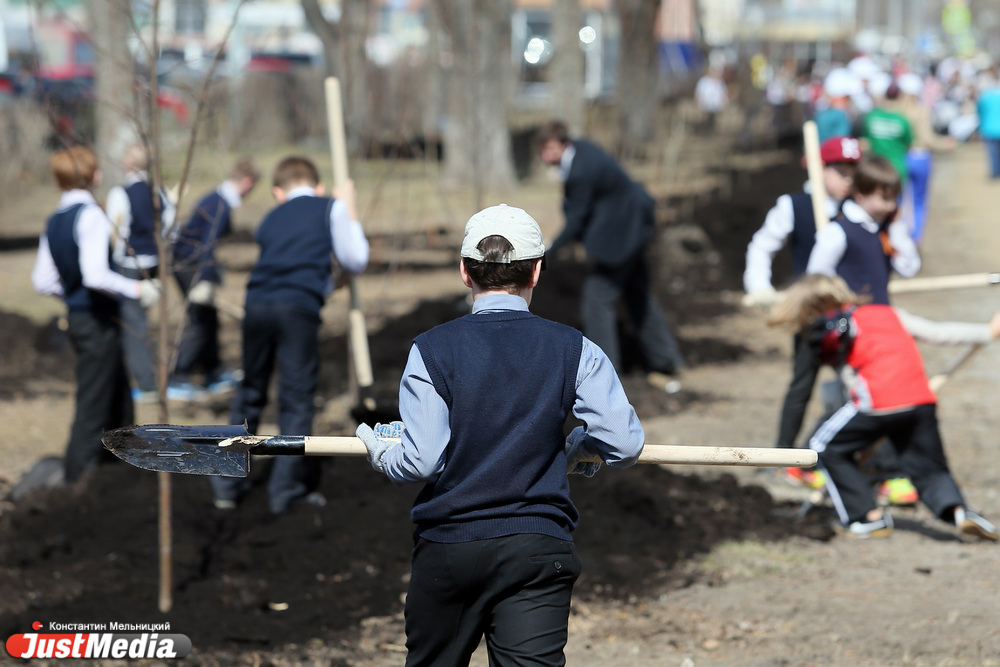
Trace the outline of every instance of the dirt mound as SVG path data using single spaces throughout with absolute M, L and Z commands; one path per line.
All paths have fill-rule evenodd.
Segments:
M 102 466 L 78 485 L 37 493 L 0 517 L 0 633 L 23 632 L 26 618 L 48 621 L 170 621 L 172 630 L 189 635 L 200 657 L 217 650 L 276 647 L 320 638 L 327 642 L 350 637 L 361 618 L 398 613 L 409 565 L 410 532 L 408 509 L 418 487 L 396 488 L 359 460 L 340 460 L 326 468 L 323 490 L 331 502 L 324 508 L 300 506 L 286 516 L 274 517 L 267 513 L 264 488 L 259 484 L 245 504 L 233 512 L 214 511 L 206 478 L 173 475 L 175 609 L 165 617 L 157 612 L 157 475 L 118 464 Z M 771 497 L 759 487 L 741 487 L 730 477 L 709 481 L 647 466 L 625 470 L 602 470 L 594 479 L 573 479 L 573 497 L 582 515 L 576 541 L 586 567 L 578 589 L 580 598 L 641 596 L 689 584 L 693 576 L 680 567 L 687 558 L 706 553 L 722 540 L 778 540 L 797 534 L 821 540 L 831 536 L 826 521 L 815 518 L 799 521 L 775 518 Z M 255 467 L 255 480 L 263 483 L 266 463 Z
M 16 396 L 32 396 L 41 391 L 35 380 L 71 381 L 73 377 L 74 359 L 68 336 L 60 327 L 58 318 L 43 326 L 39 326 L 27 318 L 17 314 L 0 311 L 0 331 L 4 331 L 4 360 L 0 367 L 0 400 Z

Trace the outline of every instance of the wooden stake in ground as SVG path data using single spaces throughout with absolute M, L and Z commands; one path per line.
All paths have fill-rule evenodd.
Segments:
M 355 278 L 352 274 L 349 278 L 350 301 L 349 324 L 349 339 L 355 377 L 363 406 L 370 411 L 374 411 L 376 406 L 373 394 L 373 374 L 365 320 L 361 306 L 358 288 Z M 333 184 L 335 188 L 343 187 L 349 179 L 341 94 L 339 79 L 329 76 L 325 81 L 325 91 L 333 172 Z

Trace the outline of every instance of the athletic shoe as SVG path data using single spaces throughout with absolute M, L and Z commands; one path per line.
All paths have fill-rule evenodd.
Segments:
M 915 505 L 919 499 L 919 494 L 909 479 L 904 477 L 887 480 L 880 486 L 878 494 L 878 499 L 884 503 L 886 501 L 892 505 Z
M 209 393 L 214 395 L 233 391 L 236 387 L 239 381 L 235 374 L 229 371 L 222 371 L 214 376 L 210 381 L 206 388 Z
M 213 503 L 215 508 L 219 510 L 226 511 L 230 511 L 236 509 L 238 505 L 237 501 L 229 499 L 224 499 L 216 498 Z
M 786 469 L 786 479 L 793 484 L 806 487 L 815 490 L 820 490 L 826 487 L 826 474 L 821 470 L 808 470 L 796 467 L 791 467 Z
M 193 402 L 201 400 L 205 397 L 205 391 L 201 388 L 189 382 L 183 382 L 179 383 L 173 383 L 168 386 L 166 394 L 169 400 L 188 402 Z
M 159 398 L 159 391 L 155 389 L 148 390 L 144 390 L 137 388 L 133 388 L 131 392 L 133 401 L 138 404 L 153 404 L 158 402 Z
M 981 538 L 986 540 L 995 541 L 1000 540 L 1000 534 L 998 531 L 997 526 L 974 511 L 962 508 L 956 508 L 954 515 L 955 523 L 959 530 L 962 534 Z
M 891 516 L 888 512 L 884 512 L 882 517 L 874 521 L 857 521 L 850 524 L 848 529 L 851 534 L 861 539 L 887 537 L 892 534 L 894 526 Z
M 656 389 L 662 390 L 669 394 L 674 394 L 679 392 L 682 388 L 680 381 L 676 379 L 669 374 L 658 371 L 652 371 L 646 374 L 647 383 Z

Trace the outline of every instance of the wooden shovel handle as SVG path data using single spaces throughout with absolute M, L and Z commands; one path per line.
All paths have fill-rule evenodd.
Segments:
M 640 456 L 639 463 L 650 464 L 674 464 L 779 467 L 811 467 L 817 464 L 817 455 L 814 451 L 801 449 L 742 447 L 719 447 L 646 444 Z M 345 436 L 305 436 L 305 454 L 313 456 L 367 456 L 367 451 L 360 438 Z

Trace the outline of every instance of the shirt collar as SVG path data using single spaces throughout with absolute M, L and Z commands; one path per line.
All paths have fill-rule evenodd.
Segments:
M 569 143 L 564 150 L 560 160 L 560 177 L 563 181 L 567 180 L 575 154 L 575 146 L 571 143 Z
M 62 210 L 78 204 L 96 204 L 96 201 L 91 191 L 82 189 L 75 189 L 64 191 L 61 196 L 58 208 Z
M 512 294 L 492 294 L 479 297 L 474 301 L 472 311 L 473 314 L 490 311 L 502 310 L 525 311 L 529 310 L 527 302 L 521 296 Z
M 286 200 L 290 200 L 302 196 L 316 196 L 316 188 L 309 186 L 299 186 L 289 190 L 286 194 Z
M 217 193 L 221 196 L 232 209 L 239 209 L 242 203 L 242 198 L 237 186 L 231 181 L 226 180 L 217 189 Z
M 853 200 L 849 199 L 844 201 L 842 208 L 843 213 L 850 221 L 861 225 L 863 228 L 872 233 L 879 231 L 880 225 L 858 204 Z

